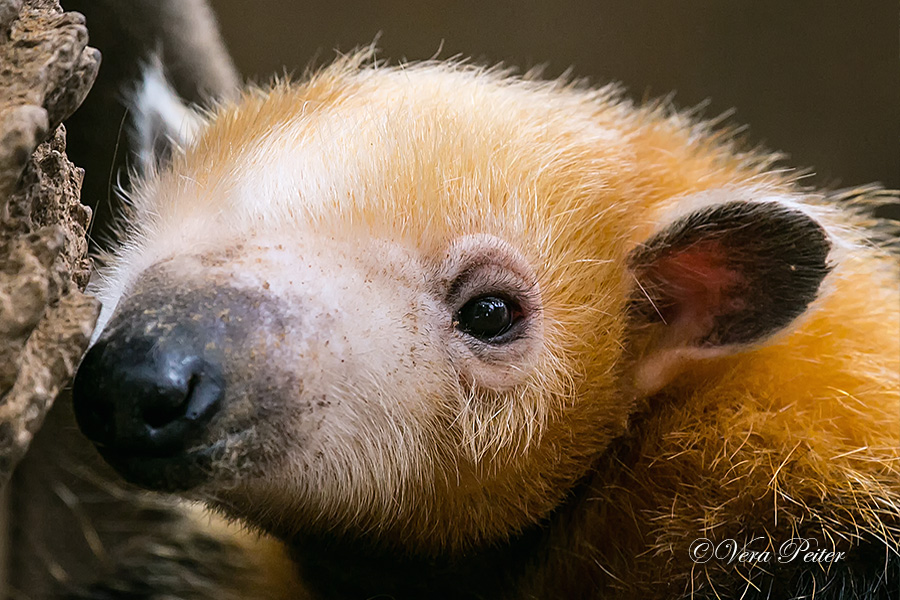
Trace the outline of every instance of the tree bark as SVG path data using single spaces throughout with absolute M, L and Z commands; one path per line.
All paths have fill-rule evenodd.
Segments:
M 81 293 L 89 276 L 86 233 L 98 234 L 89 209 L 78 202 L 84 173 L 66 159 L 65 131 L 59 123 L 65 118 L 70 134 L 70 155 L 88 171 L 87 199 L 106 209 L 110 184 L 119 173 L 110 166 L 128 155 L 123 99 L 136 83 L 141 63 L 158 51 L 180 94 L 194 101 L 236 94 L 239 82 L 205 0 L 62 0 L 67 8 L 84 9 L 94 42 L 108 57 L 88 100 L 73 118 L 68 118 L 90 89 L 99 67 L 99 52 L 88 47 L 84 17 L 62 12 L 56 0 L 0 0 L 0 391 L 0 599 L 37 600 L 80 589 L 115 572 L 119 565 L 154 555 L 189 533 L 172 503 L 123 485 L 75 426 L 67 385 L 88 343 L 100 307 Z M 14 550 L 4 558 L 3 547 Z
M 26 449 L 61 387 L 67 383 L 88 343 L 98 311 L 97 302 L 81 294 L 90 274 L 86 237 L 91 212 L 78 201 L 83 173 L 65 157 L 65 132 L 60 123 L 78 107 L 91 87 L 100 64 L 99 52 L 87 46 L 87 32 L 81 15 L 62 12 L 55 0 L 0 0 L 0 485 L 4 484 Z
M 16 464 L 21 460 L 61 388 L 67 384 L 88 343 L 99 309 L 96 301 L 81 294 L 90 274 L 86 238 L 91 212 L 79 202 L 82 173 L 65 156 L 65 131 L 60 123 L 75 111 L 87 94 L 98 72 L 100 53 L 87 46 L 87 32 L 81 15 L 63 12 L 56 0 L 0 0 L 0 596 L 5 596 L 7 540 L 6 485 Z

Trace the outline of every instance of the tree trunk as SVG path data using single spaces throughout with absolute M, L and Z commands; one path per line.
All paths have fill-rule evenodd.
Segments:
M 90 274 L 86 238 L 91 212 L 79 202 L 82 173 L 65 156 L 65 130 L 59 123 L 73 113 L 88 93 L 97 73 L 100 61 L 99 52 L 87 46 L 87 33 L 82 16 L 61 11 L 57 0 L 0 0 L 0 494 L 6 499 L 6 485 L 15 466 L 21 460 L 61 388 L 67 384 L 88 343 L 99 309 L 96 301 L 81 294 Z M 6 508 L 0 499 L 0 597 L 5 588 L 7 556 L 4 531 L 8 528 Z

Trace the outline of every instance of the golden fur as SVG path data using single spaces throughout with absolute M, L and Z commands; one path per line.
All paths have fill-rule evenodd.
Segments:
M 572 502 L 573 486 L 585 485 L 568 514 L 565 532 L 551 531 L 546 562 L 522 578 L 517 597 L 549 597 L 566 588 L 563 573 L 590 570 L 598 588 L 649 599 L 715 584 L 717 568 L 734 581 L 756 567 L 690 562 L 689 546 L 696 538 L 765 538 L 771 548 L 798 532 L 844 550 L 871 536 L 896 554 L 900 532 L 900 304 L 896 259 L 861 237 L 858 219 L 797 182 L 790 172 L 771 169 L 775 156 L 744 149 L 727 134 L 663 104 L 633 106 L 614 88 L 513 78 L 505 72 L 439 62 L 390 68 L 368 64 L 366 54 L 346 57 L 301 83 L 281 82 L 210 110 L 200 131 L 166 166 L 144 178 L 131 194 L 132 208 L 122 246 L 109 257 L 98 290 L 108 316 L 146 268 L 187 255 L 222 255 L 231 247 L 231 269 L 278 269 L 272 246 L 307 234 L 328 265 L 353 262 L 378 285 L 392 278 L 413 289 L 469 236 L 489 235 L 502 241 L 533 276 L 541 301 L 541 343 L 533 361 L 506 373 L 474 373 L 461 379 L 425 350 L 418 365 L 400 367 L 400 378 L 435 369 L 420 385 L 429 404 L 406 409 L 405 397 L 385 392 L 376 402 L 398 402 L 404 409 L 386 408 L 392 432 L 372 426 L 367 436 L 387 436 L 383 447 L 372 441 L 367 457 L 337 443 L 329 449 L 350 473 L 343 482 L 371 481 L 372 488 L 346 492 L 319 478 L 316 501 L 301 505 L 287 475 L 272 474 L 282 487 L 208 488 L 199 495 L 293 543 L 326 520 L 329 530 L 363 532 L 404 551 L 440 556 L 505 542 Z M 627 311 L 635 281 L 627 266 L 629 253 L 681 213 L 722 198 L 776 198 L 814 216 L 832 239 L 831 270 L 810 309 L 777 336 L 755 346 L 653 369 L 646 384 Z M 883 193 L 864 189 L 853 197 L 862 204 L 878 201 Z M 353 424 L 334 423 L 336 441 Z

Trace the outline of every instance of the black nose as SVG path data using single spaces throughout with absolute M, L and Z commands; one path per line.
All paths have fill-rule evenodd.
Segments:
M 97 445 L 128 453 L 155 456 L 171 455 L 185 449 L 200 438 L 208 422 L 219 408 L 224 392 L 224 382 L 218 361 L 209 358 L 196 341 L 185 335 L 177 335 L 164 338 L 152 336 L 113 336 L 101 338 L 88 352 L 79 368 L 74 382 L 73 395 L 75 416 L 83 433 Z

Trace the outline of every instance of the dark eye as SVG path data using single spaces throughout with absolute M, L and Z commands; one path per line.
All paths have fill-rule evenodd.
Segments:
M 457 327 L 465 333 L 484 341 L 490 341 L 507 332 L 521 315 L 521 311 L 515 303 L 502 298 L 491 296 L 483 296 L 469 301 L 459 310 L 456 316 Z

